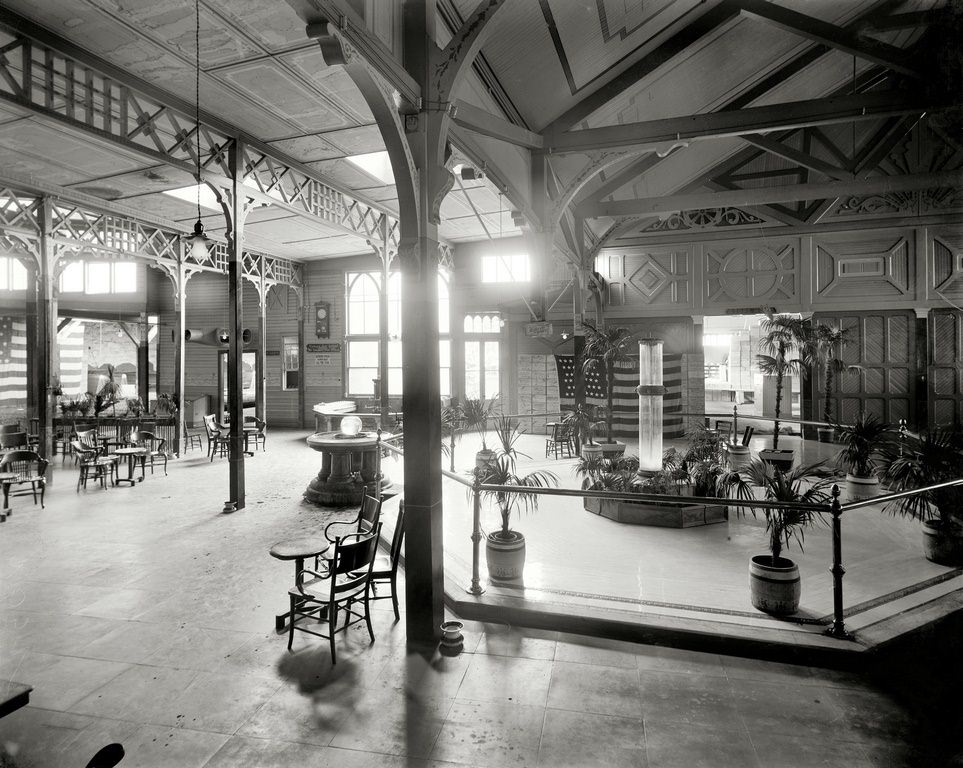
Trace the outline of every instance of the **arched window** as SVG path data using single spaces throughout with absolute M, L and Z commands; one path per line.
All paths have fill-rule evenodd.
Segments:
M 482 398 L 489 399 L 498 395 L 500 391 L 500 347 L 498 338 L 502 325 L 501 316 L 495 312 L 486 314 L 467 315 L 464 320 L 465 344 L 465 396 L 469 398 Z

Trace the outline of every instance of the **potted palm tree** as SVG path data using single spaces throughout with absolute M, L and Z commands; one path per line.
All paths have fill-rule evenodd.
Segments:
M 817 512 L 788 505 L 793 504 L 827 504 L 830 500 L 831 475 L 821 463 L 793 467 L 785 472 L 771 464 L 754 458 L 746 469 L 724 473 L 718 478 L 719 491 L 732 498 L 749 501 L 756 500 L 756 490 L 761 488 L 766 501 L 786 502 L 787 506 L 764 509 L 770 554 L 753 556 L 749 564 L 751 605 L 759 610 L 775 615 L 790 615 L 797 612 L 801 595 L 801 583 L 797 563 L 782 554 L 793 539 L 802 548 L 806 528 L 818 518 Z
M 110 364 L 106 364 L 106 378 L 98 391 L 96 395 L 96 402 L 95 413 L 99 413 L 109 407 L 112 409 L 112 415 L 116 416 L 116 404 L 122 393 L 122 388 L 120 383 L 114 379 L 115 367 Z
M 489 420 L 495 415 L 496 399 L 487 400 L 483 399 L 468 398 L 460 407 L 460 416 L 465 428 L 476 431 L 481 441 L 482 447 L 476 454 L 475 467 L 484 467 L 494 459 L 495 453 L 487 447 L 486 439 L 487 425 Z
M 779 449 L 780 417 L 782 409 L 783 387 L 787 376 L 804 373 L 805 367 L 803 359 L 790 356 L 799 349 L 801 342 L 807 337 L 807 325 L 801 319 L 788 315 L 770 315 L 761 325 L 765 334 L 760 341 L 760 345 L 765 354 L 757 354 L 757 364 L 763 375 L 775 377 L 775 392 L 773 438 L 772 448 L 760 451 L 760 459 L 784 471 L 788 471 L 792 467 L 794 456 L 792 449 Z
M 937 428 L 919 436 L 907 435 L 898 446 L 890 444 L 879 462 L 883 479 L 894 492 L 916 489 L 963 478 L 963 433 Z M 884 510 L 922 520 L 924 552 L 927 559 L 940 564 L 957 567 L 963 565 L 963 486 L 952 486 L 894 500 L 885 505 Z
M 604 374 L 606 397 L 606 412 L 604 422 L 606 430 L 605 441 L 599 441 L 603 454 L 618 455 L 625 452 L 625 444 L 613 439 L 615 370 L 632 362 L 630 354 L 633 335 L 626 328 L 608 327 L 597 327 L 588 322 L 583 322 L 585 337 L 582 368 L 583 372 L 598 371 Z
M 832 395 L 834 382 L 845 373 L 859 372 L 862 366 L 845 363 L 841 358 L 842 350 L 850 341 L 849 330 L 835 327 L 818 322 L 812 329 L 812 336 L 815 358 L 823 374 L 823 408 L 822 421 L 829 425 L 837 423 L 832 407 Z M 820 442 L 833 442 L 835 429 L 831 426 L 817 428 L 817 437 Z
M 516 467 L 517 451 L 514 445 L 521 433 L 513 422 L 504 416 L 496 429 L 501 445 L 491 462 L 474 470 L 481 483 L 489 485 L 510 486 L 517 490 L 483 491 L 481 497 L 495 500 L 500 516 L 500 527 L 486 536 L 486 555 L 489 577 L 497 582 L 522 578 L 526 552 L 525 535 L 510 528 L 511 514 L 514 510 L 537 510 L 539 497 L 524 490 L 528 488 L 545 488 L 557 485 L 557 477 L 549 471 L 537 470 L 525 475 L 519 475 Z
M 873 415 L 861 412 L 852 424 L 838 427 L 838 434 L 843 447 L 836 457 L 836 465 L 846 470 L 847 500 L 856 501 L 878 495 L 879 481 L 875 473 L 876 460 L 884 449 L 892 434 L 891 426 L 881 421 Z
M 601 448 L 593 442 L 593 433 L 598 424 L 593 406 L 577 403 L 572 409 L 567 411 L 562 417 L 561 422 L 568 426 L 575 438 L 576 453 L 580 456 L 589 455 L 602 456 Z

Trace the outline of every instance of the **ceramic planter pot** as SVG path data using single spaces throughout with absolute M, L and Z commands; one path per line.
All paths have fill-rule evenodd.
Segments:
M 783 472 L 791 471 L 794 460 L 794 451 L 791 449 L 764 449 L 759 452 L 760 459 Z
M 464 639 L 462 632 L 464 625 L 462 622 L 455 620 L 450 620 L 441 624 L 442 638 L 442 643 L 450 646 L 462 643 Z
M 491 465 L 495 457 L 495 452 L 489 448 L 484 450 L 481 450 L 476 453 L 475 462 L 475 467 L 478 469 L 484 469 L 490 465 Z
M 489 577 L 494 581 L 505 581 L 516 580 L 522 577 L 526 553 L 525 537 L 520 533 L 515 531 L 509 531 L 506 536 L 499 532 L 489 534 L 486 540 L 486 555 Z
M 859 501 L 880 495 L 880 485 L 879 480 L 875 476 L 865 477 L 854 475 L 849 472 L 846 476 L 847 501 Z
M 614 441 L 610 443 L 600 442 L 599 445 L 601 448 L 602 453 L 606 458 L 613 459 L 624 455 L 626 444 L 618 441 Z
M 740 470 L 748 467 L 750 463 L 750 450 L 748 446 L 740 445 L 734 445 L 730 444 L 726 446 L 726 452 L 728 460 L 728 465 L 731 470 Z
M 938 564 L 956 567 L 963 566 L 963 530 L 954 527 L 947 530 L 937 519 L 933 521 L 924 521 L 922 526 L 924 554 L 927 559 Z
M 591 444 L 583 444 L 581 447 L 581 456 L 587 459 L 594 457 L 601 457 L 603 454 L 602 446 L 596 443 Z
M 798 567 L 793 561 L 787 558 L 772 558 L 768 555 L 758 555 L 751 558 L 749 571 L 751 602 L 756 609 L 777 616 L 794 614 L 798 609 L 801 592 L 801 585 Z
M 833 443 L 835 440 L 835 430 L 831 427 L 817 427 L 817 438 L 819 442 L 826 443 Z

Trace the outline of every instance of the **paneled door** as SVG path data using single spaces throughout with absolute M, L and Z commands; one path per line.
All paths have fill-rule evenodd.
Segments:
M 948 426 L 958 429 L 963 425 L 963 312 L 947 309 L 933 311 L 930 316 L 928 384 L 929 414 L 930 426 Z
M 894 425 L 903 417 L 912 426 L 915 422 L 916 353 L 915 314 L 911 311 L 891 311 L 887 312 L 819 313 L 814 317 L 816 321 L 849 330 L 850 343 L 843 350 L 842 359 L 849 364 L 861 366 L 862 370 L 856 373 L 847 373 L 836 379 L 832 400 L 832 411 L 841 423 L 851 423 L 862 410 Z M 819 376 L 816 414 L 822 414 L 822 394 L 824 383 L 820 372 Z

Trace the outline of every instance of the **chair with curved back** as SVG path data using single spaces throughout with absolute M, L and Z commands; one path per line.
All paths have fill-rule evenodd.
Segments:
M 371 600 L 391 599 L 396 620 L 400 620 L 397 592 L 397 573 L 405 532 L 404 526 L 405 518 L 404 499 L 400 503 L 388 556 L 379 555 L 376 559 L 371 575 L 372 593 Z M 377 595 L 377 584 L 389 584 L 390 593 Z
M 77 487 L 78 494 L 82 486 L 86 490 L 88 480 L 100 481 L 101 487 L 106 489 L 108 478 L 112 485 L 116 485 L 117 475 L 117 456 L 102 456 L 94 449 L 83 445 L 77 439 L 70 443 L 73 452 L 79 461 L 79 473 Z
M 265 435 L 266 421 L 255 416 L 246 416 L 244 420 L 245 427 L 255 426 L 257 431 L 251 432 L 246 435 L 248 440 L 253 440 L 255 444 L 255 448 L 260 444 L 262 450 L 266 450 L 266 433 Z
M 217 425 L 213 414 L 208 414 L 203 417 L 204 425 L 208 441 L 208 455 L 212 462 L 216 452 L 223 457 L 229 450 L 229 438 L 221 430 Z
M 352 534 L 336 539 L 333 558 L 324 562 L 324 571 L 315 571 L 304 568 L 297 573 L 295 585 L 289 592 L 290 605 L 288 651 L 292 648 L 295 629 L 329 640 L 332 659 L 332 663 L 336 663 L 335 636 L 361 621 L 365 622 L 371 640 L 375 640 L 370 617 L 369 602 L 371 573 L 376 556 L 381 527 L 379 522 L 369 533 Z M 328 633 L 297 626 L 298 619 L 316 619 L 320 622 L 322 617 L 326 618 Z M 338 628 L 338 613 L 343 610 L 345 615 L 344 625 Z
M 560 423 L 554 423 L 552 426 L 552 434 L 546 440 L 545 455 L 547 459 L 551 453 L 556 460 L 561 456 L 570 458 L 574 456 L 574 440 L 572 430 L 568 424 Z
M 335 543 L 338 537 L 351 533 L 363 534 L 371 531 L 379 524 L 382 505 L 382 501 L 365 493 L 358 513 L 353 519 L 345 521 L 336 520 L 328 524 L 324 530 L 324 536 L 330 543 Z M 341 526 L 340 530 L 337 526 Z
M 44 508 L 44 496 L 48 461 L 35 452 L 31 451 L 16 450 L 5 454 L 0 458 L 0 474 L 8 473 L 16 475 L 15 479 L 3 481 L 4 493 L 4 507 L 8 506 L 7 501 L 11 486 L 30 485 L 30 491 L 36 505 L 38 488 L 41 507 Z
M 157 461 L 162 461 L 165 475 L 167 477 L 167 465 L 168 459 L 164 447 L 166 443 L 166 439 L 156 436 L 153 432 L 145 431 L 138 431 L 135 436 L 134 441 L 135 446 L 146 449 L 146 453 L 141 458 L 142 465 L 146 466 L 148 458 L 150 462 L 151 473 L 153 474 L 154 466 Z

